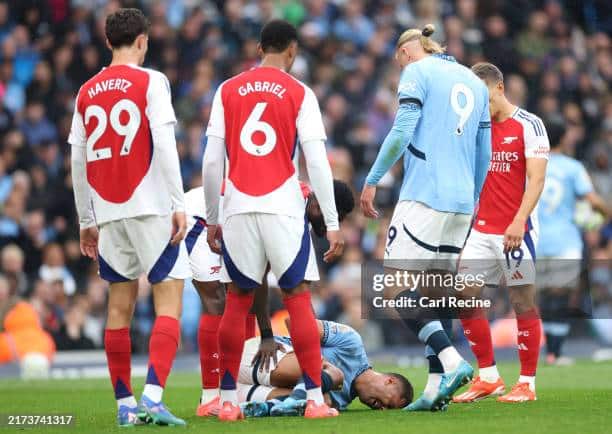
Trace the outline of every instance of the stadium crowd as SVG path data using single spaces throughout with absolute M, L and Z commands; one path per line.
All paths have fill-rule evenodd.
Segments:
M 299 27 L 302 51 L 291 73 L 312 86 L 320 101 L 328 135 L 328 153 L 335 177 L 349 182 L 357 193 L 397 110 L 396 89 L 400 71 L 392 60 L 397 35 L 404 29 L 434 22 L 438 30 L 435 35 L 460 62 L 469 65 L 485 59 L 498 65 L 506 75 L 506 86 L 511 101 L 549 120 L 557 120 L 567 125 L 562 148 L 586 163 L 597 190 L 612 203 L 612 5 L 604 0 L 574 2 L 559 0 L 379 0 L 375 1 L 349 0 L 234 0 L 222 1 L 200 0 L 0 0 L 0 333 L 6 309 L 17 297 L 29 301 L 59 349 L 101 348 L 105 314 L 106 283 L 97 276 L 97 265 L 80 255 L 70 176 L 68 136 L 75 97 L 80 85 L 106 65 L 111 55 L 105 46 L 103 26 L 106 15 L 120 6 L 142 7 L 151 22 L 146 66 L 161 70 L 170 80 L 178 121 L 177 140 L 185 189 L 201 185 L 201 160 L 206 143 L 203 133 L 207 124 L 214 91 L 225 78 L 257 64 L 257 37 L 262 24 L 274 17 L 283 17 Z M 398 169 L 386 178 L 377 198 L 385 217 L 369 222 L 356 210 L 343 225 L 348 248 L 339 263 L 322 266 L 324 280 L 316 286 L 316 310 L 319 317 L 348 323 L 361 333 L 369 350 L 404 340 L 383 321 L 362 319 L 361 267 L 364 262 L 383 255 L 386 229 L 401 177 Z M 148 283 L 141 281 L 133 340 L 136 350 L 145 348 L 154 316 Z M 189 286 L 185 292 L 183 327 L 183 350 L 194 350 L 199 308 L 198 296 Z M 588 258 L 609 261 L 612 257 L 612 224 L 585 233 Z M 612 271 L 600 262 L 591 268 L 591 282 L 599 301 L 612 299 Z

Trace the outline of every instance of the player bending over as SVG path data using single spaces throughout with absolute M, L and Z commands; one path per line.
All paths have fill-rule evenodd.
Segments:
M 385 269 L 392 273 L 398 270 L 418 273 L 420 269 L 431 273 L 453 271 L 469 230 L 472 214 L 485 178 L 490 156 L 490 123 L 487 87 L 467 68 L 457 63 L 453 57 L 445 55 L 439 44 L 431 39 L 434 27 L 428 24 L 423 30 L 411 29 L 402 34 L 397 42 L 396 58 L 403 69 L 398 89 L 399 107 L 393 127 L 387 136 L 369 173 L 361 197 L 361 206 L 366 217 L 377 218 L 378 214 L 373 205 L 377 184 L 383 176 L 400 157 L 404 157 L 404 175 L 399 200 L 390 223 L 384 261 Z M 429 361 L 429 375 L 423 396 L 405 408 L 409 411 L 424 411 L 445 409 L 454 392 L 472 378 L 473 370 L 452 345 L 438 318 L 440 313 L 427 309 L 409 312 L 398 311 L 404 323 L 426 346 L 426 355 Z M 395 288 L 388 296 L 419 297 L 425 288 L 416 288 L 415 292 L 404 288 Z
M 340 410 L 346 410 L 349 404 L 356 398 L 372 409 L 390 409 L 404 407 L 412 401 L 413 393 L 412 385 L 404 376 L 394 373 L 380 373 L 371 368 L 361 337 L 355 330 L 348 326 L 328 321 L 317 321 L 323 359 L 323 383 L 325 391 L 329 393 L 330 404 Z M 293 351 L 291 338 L 284 336 L 274 336 L 276 341 L 285 347 L 277 352 L 276 359 L 269 371 L 261 370 L 257 357 L 259 338 L 254 338 L 245 342 L 239 374 L 239 394 L 242 402 L 249 402 L 242 406 L 246 416 L 278 416 L 302 414 L 306 405 L 304 386 L 298 361 Z
M 197 416 L 216 416 L 220 407 L 219 402 L 219 366 L 217 333 L 225 302 L 225 287 L 220 281 L 221 256 L 213 252 L 206 242 L 206 223 L 203 217 L 205 208 L 203 187 L 191 189 L 185 194 L 185 198 L 188 227 L 185 243 L 189 256 L 192 273 L 193 282 L 201 298 L 203 312 L 201 316 L 198 331 L 198 340 L 202 381 L 202 395 L 196 411 Z M 260 332 L 263 337 L 260 349 L 264 358 L 268 358 L 275 354 L 276 350 L 267 312 L 267 286 L 263 278 L 264 284 L 256 290 L 254 307 L 258 307 Z M 318 201 L 308 185 L 300 182 L 303 197 L 306 202 L 306 216 L 314 232 L 319 236 L 325 236 L 326 227 Z M 353 210 L 354 204 L 353 194 L 348 185 L 342 181 L 334 180 L 334 195 L 339 222 Z M 255 336 L 254 314 L 248 314 L 245 334 L 247 340 Z M 318 280 L 318 269 L 316 274 L 308 278 Z
M 261 284 L 268 265 L 277 277 L 284 296 L 283 300 L 291 318 L 290 334 L 304 377 L 309 402 L 304 417 L 312 418 L 338 416 L 337 412 L 324 403 L 321 387 L 320 343 L 309 292 L 308 269 L 317 269 L 305 214 L 305 206 L 292 158 L 295 151 L 297 139 L 304 154 L 310 181 L 323 215 L 330 247 L 323 257 L 328 262 L 342 254 L 343 243 L 334 202 L 333 180 L 325 149 L 325 132 L 318 103 L 312 90 L 288 74 L 297 54 L 297 30 L 290 24 L 281 20 L 273 20 L 265 25 L 261 32 L 259 47 L 262 57 L 261 65 L 225 81 L 218 89 L 214 98 L 207 132 L 208 142 L 203 162 L 204 190 L 206 197 L 207 240 L 212 250 L 223 254 L 222 281 L 228 282 L 225 310 L 219 328 L 221 420 L 236 420 L 243 417 L 239 407 L 236 389 L 241 354 L 245 338 L 244 319 L 253 303 L 253 290 Z M 223 238 L 220 249 L 217 240 L 219 198 L 226 154 L 229 162 L 223 209 Z
M 535 377 L 540 346 L 541 324 L 535 298 L 535 265 L 538 234 L 537 203 L 543 189 L 549 150 L 549 143 L 545 127 L 538 117 L 510 103 L 505 96 L 503 75 L 497 67 L 489 63 L 479 63 L 471 67 L 475 74 L 482 79 L 489 89 L 490 110 L 492 122 L 492 157 L 472 230 L 461 255 L 460 272 L 466 275 L 482 275 L 486 285 L 496 286 L 505 284 L 509 289 L 511 303 L 516 314 L 518 333 L 518 350 L 521 367 L 519 380 L 509 393 L 497 399 L 501 402 L 519 402 L 535 400 Z M 459 312 L 465 335 L 478 362 L 479 376 L 475 378 L 468 391 L 456 397 L 452 402 L 470 402 L 503 394 L 505 387 L 495 364 L 491 333 L 485 309 L 476 308 Z M 479 297 L 483 286 L 466 288 L 461 294 L 467 297 Z
M 580 230 L 574 220 L 577 199 L 585 199 L 594 209 L 612 219 L 612 210 L 594 189 L 590 178 L 582 163 L 564 154 L 562 147 L 565 130 L 562 124 L 553 124 L 549 129 L 551 152 L 546 175 L 546 179 L 538 211 L 540 222 L 540 239 L 537 247 L 538 263 L 537 267 L 540 305 L 547 350 L 546 361 L 551 364 L 571 363 L 571 359 L 561 357 L 563 343 L 570 330 L 570 324 L 563 316 L 568 310 L 573 291 L 577 290 L 582 266 L 583 242 Z
M 72 145 L 72 175 L 76 206 L 79 218 L 81 251 L 85 255 L 98 260 L 101 277 L 110 282 L 107 320 L 104 340 L 111 380 L 118 406 L 117 420 L 120 426 L 131 426 L 141 421 L 167 425 L 185 425 L 184 421 L 171 414 L 162 403 L 162 394 L 178 347 L 183 280 L 189 276 L 187 253 L 183 240 L 185 233 L 184 197 L 174 134 L 175 119 L 168 80 L 162 73 L 141 67 L 147 50 L 148 21 L 138 9 L 120 9 L 107 17 L 105 27 L 107 44 L 112 51 L 112 63 L 80 87 L 68 142 Z M 137 279 L 144 272 L 152 285 L 156 319 L 150 336 L 148 373 L 142 397 L 138 406 L 132 392 L 131 381 L 131 346 L 129 330 L 138 291 Z

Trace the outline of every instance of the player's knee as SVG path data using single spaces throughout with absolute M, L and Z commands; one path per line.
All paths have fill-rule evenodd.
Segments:
M 114 327 L 126 327 L 130 325 L 133 309 L 132 305 L 121 305 L 109 305 L 107 311 L 107 324 L 110 324 Z
M 530 311 L 536 307 L 535 297 L 531 293 L 530 291 L 519 290 L 515 289 L 510 291 L 510 301 L 512 306 L 515 313 L 520 314 Z
M 194 282 L 199 294 L 204 312 L 213 315 L 222 315 L 224 310 L 225 300 L 225 289 L 223 284 L 218 281 L 213 282 Z

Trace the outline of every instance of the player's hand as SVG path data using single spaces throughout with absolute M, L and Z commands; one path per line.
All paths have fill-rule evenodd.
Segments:
M 326 234 L 327 239 L 329 243 L 329 248 L 324 254 L 324 261 L 329 263 L 341 256 L 343 252 L 344 248 L 344 239 L 342 233 L 338 230 L 332 231 L 328 230 Z
M 207 242 L 211 250 L 212 251 L 217 254 L 222 254 L 221 245 L 219 241 L 221 238 L 221 229 L 219 225 L 207 225 Z
M 375 218 L 375 219 L 379 217 L 379 212 L 375 209 L 374 205 L 374 201 L 376 192 L 376 186 L 365 184 L 361 194 L 360 201 L 362 211 L 365 216 L 371 218 Z
M 94 260 L 98 260 L 98 240 L 99 234 L 96 226 L 80 230 L 80 249 L 82 254 Z
M 171 245 L 174 246 L 178 245 L 184 238 L 186 233 L 186 216 L 184 212 L 176 212 L 173 214 L 172 221 L 173 227 L 172 232 Z
M 512 252 L 512 250 L 520 247 L 522 243 L 524 235 L 525 229 L 525 222 L 518 220 L 514 220 L 507 228 L 504 234 L 503 244 L 504 248 L 504 253 Z
M 280 351 L 284 353 L 286 352 L 285 347 L 280 343 L 275 341 L 274 338 L 267 338 L 261 340 L 258 352 L 256 354 L 251 361 L 251 365 L 254 365 L 259 359 L 259 372 L 269 372 L 270 368 L 270 361 L 273 360 L 273 366 L 276 366 L 278 362 L 277 357 L 277 352 Z

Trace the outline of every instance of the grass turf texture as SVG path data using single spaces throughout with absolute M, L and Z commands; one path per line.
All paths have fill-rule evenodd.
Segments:
M 199 394 L 199 376 L 195 374 L 177 374 L 170 377 L 165 398 L 166 403 L 176 415 L 187 419 L 188 427 L 163 427 L 143 426 L 128 429 L 141 431 L 160 430 L 232 434 L 236 433 L 261 434 L 288 433 L 296 434 L 345 433 L 397 433 L 432 434 L 465 432 L 470 434 L 511 433 L 591 434 L 610 432 L 612 424 L 612 363 L 600 364 L 582 361 L 571 367 L 540 367 L 537 380 L 538 401 L 524 404 L 502 404 L 490 399 L 473 404 L 452 404 L 445 413 L 408 413 L 397 410 L 373 411 L 355 401 L 347 412 L 342 413 L 338 418 L 323 420 L 305 420 L 301 418 L 275 418 L 253 419 L 232 423 L 222 423 L 210 418 L 198 418 L 194 414 Z M 76 432 L 97 433 L 126 432 L 115 424 L 116 407 L 108 380 L 57 380 L 24 382 L 17 380 L 0 380 L 0 414 L 18 414 L 73 413 L 76 418 L 76 427 L 50 427 L 30 428 L 18 432 L 33 433 Z M 422 390 L 426 375 L 424 369 L 397 369 L 387 366 L 377 366 L 384 371 L 400 371 L 408 375 L 418 392 Z M 518 364 L 501 364 L 499 368 L 509 388 L 518 376 Z M 139 395 L 142 389 L 143 378 L 137 378 L 133 381 Z M 0 433 L 10 431 L 5 427 L 0 427 Z

